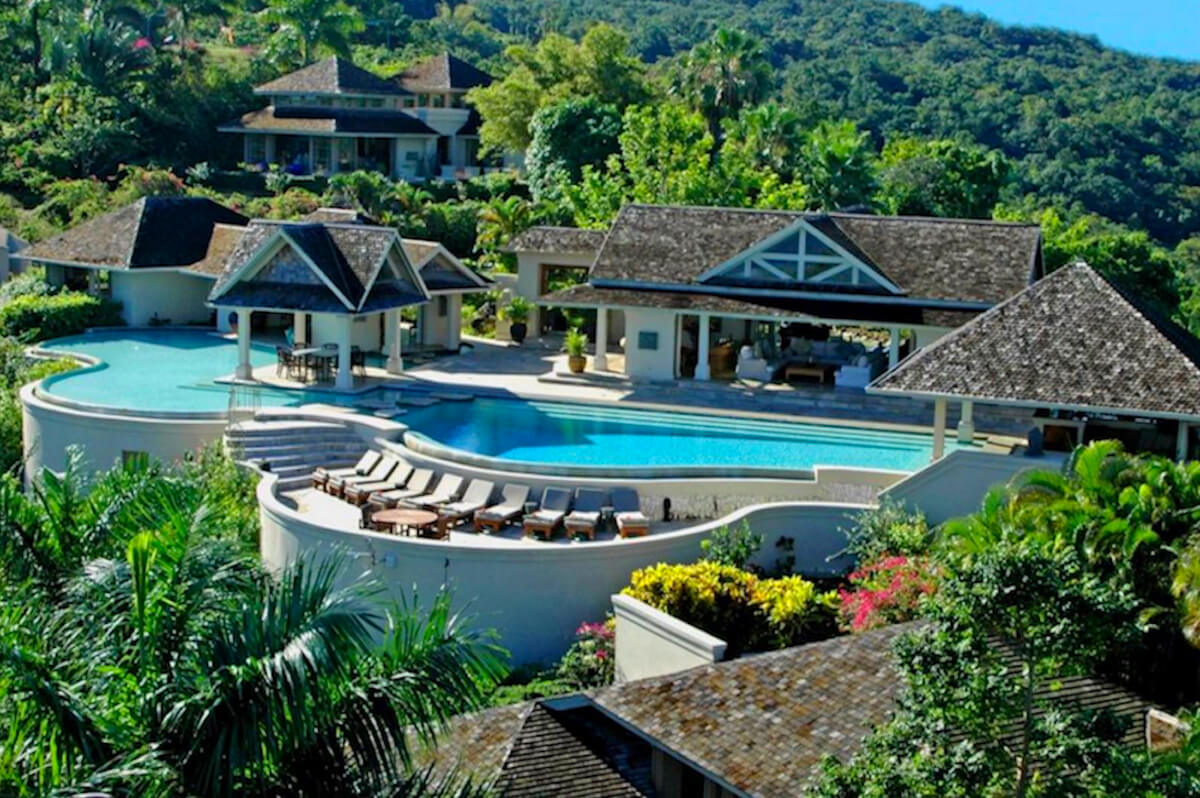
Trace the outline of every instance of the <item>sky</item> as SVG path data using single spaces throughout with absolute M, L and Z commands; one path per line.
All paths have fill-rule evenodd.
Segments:
M 966 11 L 982 13 L 998 21 L 1019 25 L 1052 27 L 1097 36 L 1105 44 L 1135 53 L 1200 61 L 1200 0 L 1141 0 L 1131 3 L 1127 0 L 915 0 L 921 5 L 931 8 L 949 5 L 958 7 Z

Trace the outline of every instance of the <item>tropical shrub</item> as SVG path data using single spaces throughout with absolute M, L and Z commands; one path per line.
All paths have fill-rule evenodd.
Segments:
M 13 276 L 7 281 L 0 285 L 0 306 L 4 305 L 16 297 L 29 295 L 42 296 L 55 293 L 56 289 L 45 281 L 45 270 L 40 267 L 35 267 Z
M 772 579 L 760 579 L 754 600 L 765 620 L 765 637 L 759 641 L 760 647 L 776 649 L 788 647 L 831 637 L 837 634 L 837 609 L 836 594 L 831 591 L 819 593 L 813 583 L 795 575 Z
M 589 340 L 587 335 L 581 331 L 578 327 L 573 327 L 567 331 L 564 341 L 564 347 L 568 355 L 572 357 L 581 357 L 585 356 Z
M 912 511 L 896 501 L 886 498 L 876 508 L 862 512 L 856 517 L 854 525 L 846 531 L 848 539 L 847 552 L 854 555 L 861 564 L 868 564 L 884 556 L 918 556 L 928 553 L 933 541 L 933 535 L 923 515 Z
M 560 660 L 557 670 L 557 676 L 578 689 L 584 689 L 607 685 L 613 681 L 615 660 L 615 621 L 610 617 L 603 623 L 582 623 L 576 631 L 576 640 Z
M 936 589 L 938 571 L 930 558 L 894 556 L 882 558 L 851 573 L 847 578 L 850 587 L 839 591 L 841 622 L 843 627 L 855 633 L 890 624 L 911 620 L 916 617 L 921 600 Z
M 713 531 L 711 535 L 700 543 L 703 559 L 737 568 L 746 568 L 749 561 L 759 550 L 763 543 L 763 535 L 753 532 L 748 521 L 743 520 L 737 527 L 723 526 Z
M 30 294 L 19 296 L 0 307 L 0 335 L 16 337 L 28 341 L 41 340 L 76 334 L 90 327 L 119 325 L 123 323 L 119 315 L 120 305 L 107 299 L 76 292 L 63 292 L 49 295 Z

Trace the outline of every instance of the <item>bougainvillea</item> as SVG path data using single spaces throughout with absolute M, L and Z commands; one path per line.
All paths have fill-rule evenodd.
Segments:
M 882 558 L 851 573 L 847 579 L 852 588 L 839 590 L 843 627 L 855 632 L 910 620 L 915 617 L 922 597 L 935 592 L 938 576 L 937 569 L 929 558 L 896 556 Z
M 580 688 L 586 688 L 607 685 L 613 681 L 615 660 L 615 622 L 610 617 L 607 621 L 594 623 L 584 622 L 576 631 L 576 640 L 560 661 L 557 671 L 557 676 Z

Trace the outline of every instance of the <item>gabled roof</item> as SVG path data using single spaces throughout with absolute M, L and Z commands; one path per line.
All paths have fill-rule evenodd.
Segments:
M 604 242 L 607 231 L 571 227 L 539 225 L 527 229 L 512 238 L 506 246 L 506 250 L 514 252 L 551 252 L 587 254 L 594 254 L 599 251 Z
M 894 284 L 910 299 L 983 305 L 998 303 L 1025 287 L 1041 272 L 1040 231 L 1036 225 L 986 221 L 874 216 L 840 213 L 810 213 L 768 210 L 629 204 L 621 209 L 597 254 L 588 279 L 598 286 L 611 287 L 620 282 L 646 288 L 695 285 L 713 270 L 803 221 L 856 259 Z
M 358 95 L 368 94 L 383 95 L 401 95 L 409 93 L 396 83 L 386 80 L 339 57 L 329 57 L 284 75 L 254 88 L 256 94 L 283 94 L 287 93 L 339 95 L 343 94 Z
M 214 278 L 219 277 L 222 273 L 229 256 L 237 245 L 246 229 L 244 225 L 236 225 L 218 224 L 214 226 L 205 258 L 191 265 L 188 270 L 197 274 Z
M 471 64 L 448 53 L 442 53 L 419 62 L 393 77 L 394 82 L 409 92 L 465 91 L 475 87 L 488 85 L 493 82 L 492 76 Z
M 950 397 L 1025 406 L 1172 417 L 1200 417 L 1200 340 L 1082 262 L 1062 268 L 903 361 L 897 368 L 879 378 L 868 390 L 934 397 Z
M 19 253 L 18 257 L 30 260 L 124 269 L 189 266 L 206 258 L 213 229 L 217 224 L 244 225 L 248 220 L 245 216 L 203 197 L 156 197 L 143 198 L 44 240 Z
M 403 238 L 402 243 L 405 252 L 413 266 L 420 272 L 422 279 L 431 293 L 455 293 L 487 290 L 494 284 L 491 280 L 479 274 L 469 267 L 438 242 L 419 239 Z
M 366 110 L 296 106 L 276 107 L 272 106 L 243 114 L 237 119 L 219 126 L 219 132 L 263 132 L 351 134 L 366 133 L 390 135 L 437 136 L 437 132 L 415 116 L 399 111 Z

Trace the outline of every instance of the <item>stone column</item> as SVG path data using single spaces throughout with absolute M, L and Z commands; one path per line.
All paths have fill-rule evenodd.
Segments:
M 935 401 L 934 410 L 934 428 L 933 432 L 932 461 L 938 460 L 944 455 L 947 407 L 947 399 L 938 397 Z
M 307 313 L 297 311 L 294 313 L 293 330 L 293 343 L 296 348 L 304 348 L 307 344 Z
M 1190 430 L 1190 426 L 1188 422 L 1180 421 L 1178 423 L 1176 447 L 1176 457 L 1180 462 L 1187 460 L 1189 448 Z
M 346 314 L 336 316 L 337 322 L 336 330 L 337 334 L 338 356 L 337 372 L 335 386 L 339 390 L 351 390 L 354 384 L 351 369 L 351 353 L 353 316 Z
M 596 336 L 593 363 L 594 371 L 608 371 L 606 351 L 608 335 L 608 309 L 600 306 L 597 310 Z
M 894 327 L 889 329 L 889 357 L 888 364 L 889 370 L 895 367 L 899 363 L 900 332 L 899 328 Z
M 710 380 L 709 353 L 709 314 L 703 313 L 698 316 L 699 320 L 697 335 L 697 362 L 694 376 L 695 380 Z
M 238 362 L 235 373 L 235 377 L 240 380 L 249 380 L 253 378 L 253 372 L 250 360 L 251 324 L 252 310 L 247 308 L 237 310 Z
M 973 420 L 973 402 L 964 400 L 961 404 L 961 413 L 960 420 L 957 426 L 957 438 L 960 443 L 968 444 L 973 440 L 975 433 L 975 426 Z
M 391 337 L 386 369 L 389 374 L 403 374 L 402 347 L 402 330 L 400 326 L 401 314 L 399 309 L 393 309 L 385 312 L 385 324 L 390 331 Z

